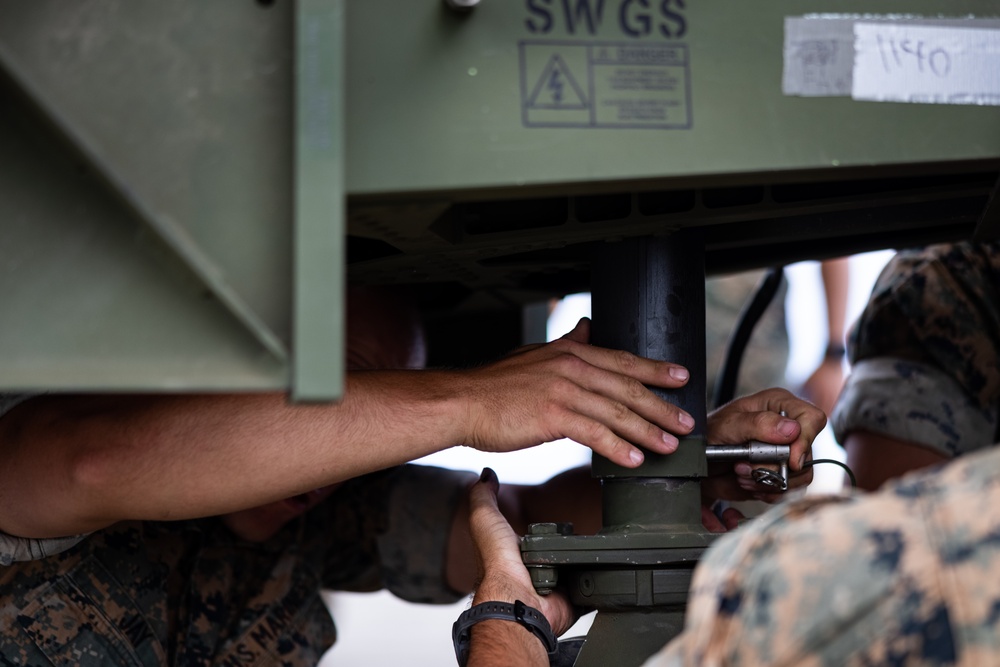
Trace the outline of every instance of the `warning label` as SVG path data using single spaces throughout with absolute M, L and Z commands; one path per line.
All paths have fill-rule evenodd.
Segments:
M 690 84 L 687 46 L 674 44 L 643 45 L 632 43 L 604 43 L 569 41 L 522 41 L 519 46 L 521 72 L 522 114 L 524 126 L 532 127 L 641 128 L 685 129 L 691 127 Z

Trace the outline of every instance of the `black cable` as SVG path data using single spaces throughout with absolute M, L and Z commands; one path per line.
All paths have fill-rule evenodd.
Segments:
M 808 461 L 803 464 L 803 467 L 810 467 L 820 463 L 827 463 L 839 466 L 845 470 L 850 479 L 852 488 L 857 488 L 857 484 L 855 476 L 851 469 L 845 464 L 839 461 L 832 459 L 815 459 L 817 460 Z
M 781 286 L 784 277 L 783 266 L 777 266 L 770 269 L 760 284 L 751 300 L 741 313 L 738 323 L 730 339 L 725 360 L 718 374 L 713 399 L 713 407 L 717 408 L 734 399 L 740 367 L 745 350 L 755 327 Z

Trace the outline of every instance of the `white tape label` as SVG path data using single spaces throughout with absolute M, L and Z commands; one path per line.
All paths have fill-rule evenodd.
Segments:
M 1000 29 L 965 28 L 861 21 L 854 24 L 855 50 L 851 95 L 856 100 L 952 104 L 1000 105 Z

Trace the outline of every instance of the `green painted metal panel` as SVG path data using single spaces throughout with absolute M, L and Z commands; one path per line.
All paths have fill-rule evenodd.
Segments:
M 784 18 L 813 13 L 999 17 L 1000 11 L 993 0 L 900 0 L 804 2 L 799 0 L 735 3 L 724 0 L 641 2 L 634 0 L 535 0 L 482 2 L 468 14 L 449 12 L 439 0 L 369 0 L 350 5 L 349 19 L 350 44 L 348 106 L 348 191 L 358 195 L 490 189 L 513 192 L 526 186 L 559 185 L 563 191 L 612 182 L 653 182 L 682 177 L 718 182 L 725 175 L 984 159 L 1000 157 L 1000 107 L 863 102 L 841 97 L 795 97 L 782 94 Z M 656 63 L 649 71 L 677 79 L 677 107 L 665 121 L 624 120 L 612 128 L 604 110 L 617 97 L 603 88 L 616 65 L 600 63 L 600 52 L 643 48 Z M 548 86 L 553 66 L 561 71 L 562 111 L 531 117 L 546 100 L 533 93 Z M 597 110 L 596 126 L 572 127 L 590 122 L 571 108 L 582 97 Z M 643 32 L 649 19 L 650 35 L 634 36 L 629 32 Z M 656 56 L 669 47 L 678 52 L 671 56 Z M 622 64 L 618 74 L 627 77 L 630 68 Z M 636 101 L 656 95 L 636 92 Z
M 0 1 L 0 57 L 5 95 L 27 125 L 20 132 L 49 144 L 48 153 L 11 143 L 0 159 L 6 173 L 22 163 L 43 160 L 47 165 L 24 183 L 2 179 L 6 252 L 21 257 L 29 246 L 39 254 L 4 276 L 18 287 L 5 297 L 2 340 L 14 342 L 3 350 L 1 381 L 4 388 L 208 390 L 292 389 L 298 400 L 332 399 L 342 391 L 342 188 L 336 187 L 342 159 L 341 116 L 336 106 L 312 124 L 329 122 L 328 134 L 338 140 L 321 161 L 316 150 L 297 153 L 309 166 L 295 171 L 294 6 L 251 2 L 175 3 L 98 1 L 73 3 Z M 85 228 L 91 238 L 114 239 L 114 251 L 90 248 L 67 259 L 64 247 Z M 36 276 L 49 256 L 67 260 L 59 267 L 68 285 L 58 293 Z M 298 90 L 306 97 L 319 88 L 343 96 L 339 77 L 308 80 Z M 343 12 L 338 1 L 302 3 L 307 10 Z M 78 164 L 90 174 L 87 179 L 54 168 L 60 162 Z M 70 208 L 69 191 L 103 206 Z M 341 44 L 339 29 L 326 44 Z M 75 309 L 64 308 L 71 294 Z M 318 208 L 315 193 L 327 200 Z
M 292 187 L 291 12 L 286 2 L 267 9 L 253 2 L 169 3 L 114 1 L 68 3 L 58 0 L 24 3 L 9 0 L 0 4 L 0 56 L 6 69 L 31 98 L 156 233 L 181 256 L 275 355 L 286 355 L 290 336 Z
M 344 370 L 344 256 L 345 214 L 343 159 L 344 25 L 344 0 L 299 0 L 296 29 L 297 75 L 296 98 L 296 195 L 294 375 L 293 398 L 300 401 L 332 400 L 342 395 Z
M 82 158 L 74 156 L 44 133 L 37 119 L 27 115 L 0 88 L 0 231 L 0 390 L 24 391 L 63 390 L 203 390 L 279 388 L 287 384 L 286 365 L 272 354 L 206 286 L 108 187 Z
M 823 251 L 826 240 L 881 229 L 883 245 L 899 230 L 935 228 L 927 238 L 946 238 L 949 224 L 966 229 L 978 219 L 1000 168 L 999 107 L 861 102 L 845 97 L 797 97 L 782 94 L 784 20 L 811 12 L 997 17 L 990 0 L 832 0 L 820 6 L 795 0 L 752 3 L 619 0 L 483 0 L 471 12 L 457 13 L 438 0 L 304 0 L 300 2 L 107 0 L 0 0 L 0 85 L 7 122 L 0 130 L 0 217 L 5 294 L 0 297 L 0 387 L 71 389 L 291 389 L 300 400 L 328 399 L 340 390 L 343 273 L 340 225 L 346 196 L 348 237 L 364 247 L 348 268 L 352 281 L 417 285 L 424 300 L 459 313 L 508 308 L 584 286 L 590 262 L 583 245 L 710 224 L 707 258 L 774 243 L 807 242 L 784 257 Z M 804 200 L 779 200 L 779 184 L 950 175 L 960 179 L 929 184 L 912 180 L 874 192 L 851 190 Z M 761 186 L 755 200 L 718 207 L 711 187 Z M 330 34 L 310 43 L 295 17 L 326 17 Z M 661 210 L 659 199 L 686 187 L 691 204 Z M 515 207 L 461 208 L 482 200 L 515 201 Z M 645 92 L 637 97 L 614 92 L 622 82 Z

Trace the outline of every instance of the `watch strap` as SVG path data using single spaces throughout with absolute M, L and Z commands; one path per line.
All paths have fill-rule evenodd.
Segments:
M 824 353 L 824 359 L 838 360 L 844 358 L 847 351 L 844 345 L 838 344 L 829 344 Z
M 517 599 L 513 604 L 504 602 L 492 601 L 478 604 L 463 612 L 452 626 L 452 637 L 458 663 L 461 667 L 465 667 L 469 656 L 471 629 L 476 623 L 486 620 L 504 620 L 516 622 L 533 634 L 540 640 L 550 656 L 555 654 L 558 648 L 558 643 L 545 616 L 538 610 L 525 604 Z

